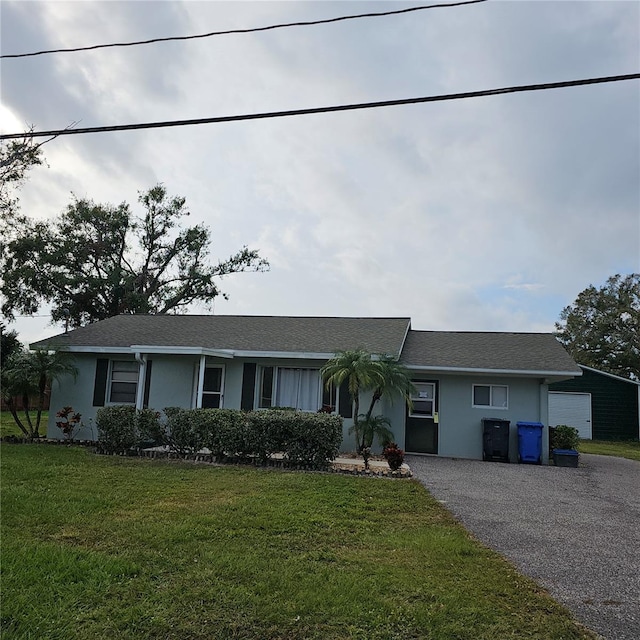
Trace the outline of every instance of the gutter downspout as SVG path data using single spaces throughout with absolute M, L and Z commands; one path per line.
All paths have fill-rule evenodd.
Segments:
M 136 410 L 139 411 L 143 409 L 144 401 L 144 386 L 146 378 L 147 356 L 137 352 L 134 355 L 137 362 L 140 363 L 136 398 Z

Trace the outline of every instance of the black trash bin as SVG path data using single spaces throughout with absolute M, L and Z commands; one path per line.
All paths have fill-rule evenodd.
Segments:
M 482 418 L 483 434 L 483 460 L 487 460 L 509 462 L 509 444 L 510 424 L 509 420 L 494 418 Z

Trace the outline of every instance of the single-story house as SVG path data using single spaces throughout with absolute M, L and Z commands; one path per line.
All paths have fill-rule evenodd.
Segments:
M 628 379 L 583 365 L 579 365 L 584 374 L 577 378 L 554 383 L 549 386 L 549 426 L 564 424 L 576 427 L 579 431 L 581 438 L 603 440 L 640 440 L 640 382 Z
M 83 415 L 84 428 L 76 438 L 96 439 L 94 419 L 100 406 L 124 403 L 161 410 L 167 407 L 222 407 L 248 410 L 287 405 L 306 411 L 317 411 L 322 405 L 330 405 L 345 418 L 343 450 L 354 450 L 353 438 L 348 434 L 353 408 L 346 388 L 325 390 L 318 371 L 336 352 L 360 348 L 397 357 L 411 372 L 417 391 L 410 411 L 402 401 L 380 403 L 379 413 L 389 417 L 397 444 L 408 452 L 482 459 L 482 418 L 499 418 L 511 421 L 510 460 L 517 460 L 516 421 L 540 422 L 546 426 L 542 441 L 547 443 L 548 385 L 583 373 L 552 334 L 418 331 L 412 329 L 410 318 L 288 317 L 257 316 L 120 315 L 32 344 L 32 348 L 54 348 L 72 352 L 80 375 L 54 383 L 47 436 L 61 437 L 55 423 L 55 411 L 68 404 Z

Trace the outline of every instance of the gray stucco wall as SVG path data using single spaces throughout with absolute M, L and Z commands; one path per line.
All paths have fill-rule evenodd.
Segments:
M 547 386 L 537 379 L 512 377 L 492 377 L 457 375 L 415 375 L 414 379 L 439 380 L 438 456 L 482 459 L 482 418 L 489 417 L 505 419 L 511 421 L 510 459 L 517 462 L 517 421 L 542 422 L 545 426 L 542 438 L 544 462 L 546 457 L 548 402 Z M 53 385 L 47 437 L 59 438 L 63 435 L 55 425 L 55 412 L 68 404 L 82 414 L 84 427 L 74 435 L 79 439 L 96 439 L 95 416 L 99 407 L 92 407 L 97 355 L 79 353 L 74 360 L 79 373 L 76 380 L 68 377 Z M 199 356 L 148 356 L 153 361 L 149 397 L 149 407 L 160 411 L 169 406 L 179 406 L 187 408 L 192 406 L 196 366 L 199 362 Z M 240 409 L 244 360 L 207 358 L 207 364 L 217 364 L 225 366 L 223 407 Z M 495 384 L 509 386 L 509 409 L 472 408 L 472 384 Z M 395 439 L 401 448 L 405 448 L 405 404 L 399 399 L 393 403 L 387 400 L 381 401 L 375 413 L 388 416 Z M 259 364 L 267 366 L 287 366 L 321 368 L 318 361 L 291 361 L 263 360 Z M 344 419 L 342 451 L 355 451 L 355 441 L 349 430 L 352 424 L 352 419 Z M 370 400 L 370 394 L 362 394 L 360 411 L 365 414 Z M 131 355 L 119 356 L 109 354 L 112 359 L 131 359 Z M 377 442 L 374 450 L 380 451 Z
M 193 407 L 194 389 L 197 384 L 196 373 L 200 360 L 200 356 L 162 356 L 154 355 L 148 357 L 153 360 L 149 399 L 149 407 L 161 411 L 167 407 L 178 407 L 189 408 Z M 222 366 L 224 370 L 223 407 L 239 409 L 241 400 L 243 365 L 242 361 L 218 358 L 206 357 L 206 366 Z
M 149 391 L 149 408 L 161 411 L 167 407 L 191 407 L 195 371 L 199 358 L 192 356 L 159 356 L 154 354 L 147 357 L 152 361 L 152 367 Z
M 69 405 L 82 414 L 83 427 L 74 434 L 75 439 L 98 439 L 94 420 L 99 407 L 92 407 L 96 369 L 96 359 L 100 357 L 116 360 L 133 359 L 131 354 L 117 355 L 76 354 L 75 359 L 78 375 L 76 381 L 70 376 L 53 385 L 51 397 L 51 408 L 46 437 L 61 438 L 62 434 L 55 424 L 55 413 L 64 406 Z M 196 370 L 200 360 L 200 356 L 161 355 L 154 354 L 147 357 L 152 361 L 151 379 L 149 389 L 149 408 L 161 411 L 165 408 L 174 406 L 188 408 L 193 406 L 194 389 Z M 241 359 L 226 359 L 207 357 L 207 365 L 220 365 L 224 367 L 224 383 L 223 406 L 227 408 L 239 409 L 241 405 L 243 371 L 245 361 Z M 287 366 L 319 369 L 323 363 L 313 360 L 306 361 L 292 360 L 288 361 L 265 359 L 258 364 L 265 366 Z M 354 439 L 347 433 L 353 421 L 346 418 L 343 431 L 343 450 L 354 450 Z M 368 403 L 370 396 L 363 398 L 364 402 Z M 369 405 L 363 405 L 362 412 Z
M 52 384 L 49 417 L 47 432 L 47 438 L 62 438 L 62 432 L 57 427 L 55 413 L 65 406 L 72 406 L 74 411 L 81 412 L 83 427 L 74 434 L 75 439 L 97 440 L 97 433 L 95 427 L 95 415 L 98 408 L 92 406 L 96 364 L 96 356 L 92 354 L 74 354 L 74 364 L 79 372 L 76 379 L 69 375 Z
M 435 380 L 439 381 L 439 395 L 438 456 L 482 459 L 482 418 L 498 418 L 510 421 L 510 459 L 515 462 L 518 454 L 517 421 L 540 422 L 545 426 L 542 438 L 543 462 L 547 457 L 546 445 L 547 439 L 547 385 L 542 385 L 539 379 L 509 377 L 492 377 L 457 375 L 420 376 L 416 374 L 413 379 Z M 508 409 L 485 408 L 473 408 L 472 403 L 472 388 L 474 384 L 486 384 L 505 385 L 509 387 Z M 404 423 L 406 410 L 400 401 L 384 407 L 384 412 L 391 420 L 398 445 L 405 449 Z
M 457 457 L 481 459 L 483 446 L 481 420 L 486 417 L 510 420 L 510 461 L 517 461 L 518 444 L 516 422 L 521 421 L 546 423 L 546 416 L 541 415 L 540 398 L 540 381 L 535 379 L 509 378 L 505 377 L 485 379 L 476 377 L 453 377 L 442 380 L 441 389 L 439 444 L 439 455 L 450 457 Z M 509 409 L 483 408 L 472 408 L 472 384 L 486 384 L 507 385 L 509 389 Z
M 78 430 L 73 437 L 77 439 L 98 439 L 94 420 L 99 407 L 92 407 L 97 357 L 103 357 L 113 360 L 132 360 L 131 354 L 117 355 L 76 354 L 73 359 L 79 373 L 75 380 L 69 376 L 53 384 L 51 395 L 51 406 L 46 437 L 61 438 L 62 434 L 55 424 L 55 413 L 64 406 L 70 405 L 82 415 L 83 428 Z M 151 380 L 149 390 L 149 408 L 161 411 L 165 408 L 176 406 L 190 408 L 192 403 L 196 368 L 201 358 L 194 356 L 168 356 L 153 354 L 148 357 L 152 362 Z M 224 406 L 239 409 L 242 379 L 242 363 L 228 360 L 208 358 L 206 364 L 223 364 L 225 369 Z M 108 391 L 106 405 L 109 406 Z

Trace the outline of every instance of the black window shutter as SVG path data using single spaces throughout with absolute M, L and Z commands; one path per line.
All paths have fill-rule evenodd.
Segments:
M 148 408 L 149 403 L 150 387 L 151 379 L 152 361 L 148 359 L 146 363 L 145 376 L 144 387 L 143 404 L 143 408 Z
M 254 406 L 255 387 L 256 375 L 256 363 L 244 363 L 243 374 L 241 398 L 241 410 L 253 410 Z
M 96 362 L 96 370 L 94 386 L 93 405 L 95 407 L 101 407 L 105 405 L 109 359 L 98 358 Z
M 339 388 L 339 413 L 342 417 L 347 418 L 353 418 L 353 405 L 351 396 L 348 390 L 347 384 L 342 384 Z

